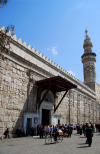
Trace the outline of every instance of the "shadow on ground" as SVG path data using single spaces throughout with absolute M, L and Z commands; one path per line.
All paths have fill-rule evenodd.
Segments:
M 82 146 L 80 147 L 76 147 L 79 148 L 88 148 L 88 146 Z
M 83 145 L 87 143 L 81 143 L 77 145 Z

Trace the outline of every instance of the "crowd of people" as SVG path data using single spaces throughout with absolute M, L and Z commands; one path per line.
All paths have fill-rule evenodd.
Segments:
M 43 125 L 38 125 L 37 128 L 37 135 L 40 135 L 40 138 L 43 138 L 43 136 L 47 137 L 47 135 L 51 135 L 50 136 L 54 133 L 55 133 L 55 132 L 54 132 L 56 128 L 56 133 L 56 135 L 59 131 L 60 129 L 63 133 L 64 134 L 68 134 L 68 137 L 72 137 L 71 136 L 73 129 L 73 125 L 69 125 L 65 124 L 66 125 L 62 124 L 63 125 L 59 124 L 61 125 L 55 125 L 57 126 L 51 125 L 45 125 L 43 128 Z
M 87 138 L 86 141 L 86 145 L 87 143 L 89 147 L 91 146 L 92 142 L 93 133 L 98 132 L 100 132 L 100 124 L 95 124 L 97 123 L 92 124 L 91 122 L 84 124 L 80 124 L 78 123 L 74 128 L 72 124 L 71 125 L 67 124 L 69 125 L 65 124 L 64 126 L 64 124 L 60 125 L 62 124 L 58 125 L 54 126 L 55 125 L 51 126 L 53 125 L 45 125 L 43 128 L 43 125 L 38 125 L 37 128 L 37 135 L 40 135 L 40 138 L 43 138 L 43 134 L 46 138 L 48 134 L 49 135 L 55 135 L 55 142 L 57 139 L 57 135 L 60 129 L 63 133 L 64 134 L 62 135 L 67 134 L 67 137 L 71 137 L 71 135 L 73 131 L 73 130 L 77 130 L 77 134 L 81 134 L 79 135 L 85 134 L 83 135 Z
M 21 129 L 21 130 L 17 128 L 16 133 L 18 138 L 19 137 L 25 137 L 25 133 L 23 129 Z
M 90 148 L 90 145 L 91 147 L 92 141 L 93 133 L 100 132 L 100 123 L 98 124 L 95 123 L 93 124 L 90 122 L 85 124 L 80 124 L 78 123 L 77 125 L 73 127 L 73 124 L 67 124 L 69 125 L 65 124 L 66 125 L 62 124 L 53 126 L 55 125 L 44 125 L 46 126 L 41 125 L 37 125 L 37 136 L 40 136 L 40 138 L 43 138 L 43 136 L 47 137 L 47 135 L 52 136 L 52 135 L 55 136 L 55 142 L 57 142 L 57 136 L 59 133 L 59 131 L 63 132 L 64 137 L 66 133 L 67 135 L 67 137 L 71 137 L 71 135 L 73 131 L 73 130 L 77 130 L 77 134 L 81 134 L 80 135 L 84 134 L 85 137 L 87 137 L 86 142 Z M 23 129 L 19 130 L 18 127 L 16 131 L 17 137 L 24 137 L 29 135 L 34 136 L 35 134 L 35 128 L 33 127 L 32 126 L 31 130 L 29 130 L 29 126 L 27 125 L 26 131 L 26 135 Z M 7 137 L 10 138 L 10 132 L 8 127 L 4 134 L 5 136 L 6 139 Z M 30 135 L 29 133 L 30 132 Z
M 34 127 L 31 128 L 31 130 L 29 130 L 29 126 L 27 124 L 26 131 L 26 135 L 23 129 L 16 128 L 18 129 L 16 131 L 17 137 L 21 137 L 30 136 L 28 135 L 34 136 Z

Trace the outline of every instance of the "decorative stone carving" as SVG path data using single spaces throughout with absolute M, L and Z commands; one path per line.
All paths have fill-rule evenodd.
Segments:
M 35 83 L 34 76 L 34 72 L 30 70 L 27 72 L 27 74 L 29 77 L 29 82 L 31 82 Z

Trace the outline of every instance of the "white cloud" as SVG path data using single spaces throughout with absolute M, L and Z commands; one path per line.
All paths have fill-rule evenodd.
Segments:
M 52 52 L 54 56 L 58 54 L 56 47 L 57 49 L 57 45 L 53 47 L 52 48 Z
M 58 54 L 57 47 L 57 45 L 50 48 L 48 48 L 45 50 L 52 51 L 52 53 L 54 56 Z
M 67 71 L 74 76 L 75 76 L 75 72 L 74 74 L 72 70 L 69 70 L 71 71 Z

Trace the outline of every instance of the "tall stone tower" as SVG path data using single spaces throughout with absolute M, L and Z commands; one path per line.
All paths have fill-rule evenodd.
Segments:
M 86 27 L 85 34 L 86 32 L 86 38 L 85 38 L 83 46 L 84 50 L 84 54 L 81 56 L 83 65 L 84 79 L 84 83 L 93 90 L 96 91 L 96 68 L 95 64 L 96 60 L 96 54 L 92 52 L 92 49 L 93 45 L 91 41 L 91 40 L 88 35 L 88 31 Z

